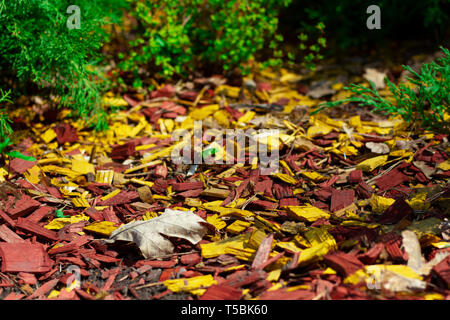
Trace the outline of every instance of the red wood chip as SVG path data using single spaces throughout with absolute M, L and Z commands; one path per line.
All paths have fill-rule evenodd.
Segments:
M 7 225 L 2 224 L 1 226 L 0 224 L 0 239 L 8 243 L 22 243 L 26 241 L 22 239 L 22 238 L 6 226 Z
M 25 297 L 25 294 L 18 293 L 12 292 L 8 294 L 3 300 L 20 300 Z
M 331 197 L 332 191 L 334 189 L 328 188 L 322 188 L 324 189 L 317 190 L 313 192 L 313 195 L 317 197 L 317 199 L 324 202 L 329 201 L 327 200 Z
M 154 174 L 162 178 L 166 178 L 168 171 L 166 166 L 162 165 L 157 165 L 155 168 Z
M 168 98 L 172 97 L 175 93 L 175 87 L 172 85 L 169 84 L 162 87 L 162 88 L 158 90 L 152 91 L 150 95 L 152 99 L 160 97 L 168 97 Z
M 71 243 L 52 249 L 51 248 L 48 252 L 49 255 L 64 253 L 73 251 L 77 249 L 78 247 L 75 243 Z
M 442 282 L 446 284 L 446 289 L 450 289 L 450 256 L 446 256 L 448 257 L 435 266 L 433 268 L 433 272 Z
M 405 200 L 401 199 L 398 199 L 390 206 L 386 210 L 381 216 L 378 221 L 379 223 L 386 224 L 394 224 L 398 222 L 404 218 L 412 214 L 413 214 L 413 210 Z
M 397 168 L 377 179 L 376 180 L 376 185 L 381 189 L 379 190 L 384 190 L 392 188 L 397 186 L 405 182 L 410 180 L 410 178 L 406 175 L 401 172 L 400 172 L 398 168 Z
M 102 212 L 97 210 L 96 209 L 91 207 L 87 209 L 83 212 L 95 221 L 104 221 L 104 218 Z
M 187 265 L 194 265 L 200 262 L 202 258 L 201 257 L 198 253 L 194 253 L 190 254 L 182 255 L 180 259 L 181 263 Z
M 131 156 L 135 153 L 135 145 L 133 142 L 129 142 L 121 145 L 116 145 L 112 147 L 112 150 L 110 154 L 110 157 L 115 160 L 124 160 Z
M 8 207 L 6 210 L 7 212 L 13 219 L 26 215 L 35 210 L 41 205 L 41 203 L 37 201 L 26 195 L 24 195 L 18 200 L 14 199 L 14 197 L 9 197 L 8 200 Z
M 174 259 L 172 260 L 165 261 L 153 260 L 142 260 L 136 263 L 136 267 L 145 266 L 143 265 L 148 265 L 154 268 L 171 268 L 177 265 L 177 261 Z
M 297 206 L 301 204 L 297 198 L 282 198 L 284 199 L 280 199 L 280 206 L 281 208 L 285 206 Z
M 51 215 L 55 209 L 55 208 L 47 206 L 42 206 L 36 210 L 30 215 L 26 218 L 29 220 L 33 222 L 37 223 L 42 219 L 47 216 Z
M 354 184 L 362 182 L 363 174 L 362 170 L 354 170 L 350 172 L 348 178 L 348 182 Z
M 101 212 L 103 216 L 104 221 L 109 221 L 113 222 L 117 224 L 120 224 L 121 222 L 119 218 L 117 216 L 112 208 L 107 208 L 101 211 Z
M 252 264 L 251 268 L 254 269 L 262 269 L 261 267 L 264 265 L 269 257 L 270 252 L 272 249 L 273 238 L 273 234 L 270 234 L 263 239 L 257 251 Z
M 194 198 L 199 196 L 203 191 L 203 189 L 195 189 L 193 190 L 189 190 L 176 194 L 177 197 L 190 198 Z
M 331 200 L 330 211 L 334 212 L 344 208 L 350 205 L 354 202 L 355 192 L 353 189 L 345 190 L 339 190 L 333 189 L 332 192 L 331 196 Z
M 74 290 L 80 298 L 87 300 L 96 300 L 95 296 L 92 295 L 83 290 L 79 289 L 74 289 Z
M 199 299 L 200 300 L 238 300 L 240 299 L 242 295 L 242 291 L 238 289 L 231 287 L 223 285 L 211 285 Z
M 262 200 L 254 200 L 250 202 L 248 206 L 250 208 L 254 208 L 260 210 L 273 210 L 277 208 L 278 208 L 278 204 L 274 202 Z
M 324 255 L 323 259 L 326 264 L 335 270 L 344 277 L 346 277 L 352 274 L 356 271 L 364 267 L 364 264 L 354 256 L 340 251 Z
M 58 234 L 57 232 L 42 227 L 36 223 L 25 218 L 19 218 L 17 222 L 16 227 L 26 231 L 34 234 L 42 238 L 55 241 L 59 239 Z
M 1 272 L 18 272 L 41 273 L 49 272 L 54 262 L 49 257 L 42 244 L 20 243 L 0 243 L 0 255 L 2 259 Z
M 102 206 L 107 206 L 116 205 L 134 202 L 139 200 L 139 193 L 135 191 L 121 191 L 120 193 L 113 197 L 109 199 L 103 201 L 99 201 L 97 205 Z
M 77 130 L 71 125 L 67 123 L 64 123 L 54 128 L 54 130 L 57 135 L 57 140 L 59 144 L 63 144 L 67 142 L 72 143 L 78 141 L 78 137 Z
M 203 182 L 199 181 L 194 181 L 196 182 L 189 182 L 177 183 L 173 183 L 172 186 L 173 191 L 177 192 L 179 191 L 183 191 L 197 189 L 203 189 L 204 185 Z
M 22 159 L 18 158 L 14 158 L 10 163 L 10 165 L 9 165 L 12 170 L 17 173 L 22 174 L 27 170 L 32 167 L 38 162 L 36 161 L 29 161 Z
M 401 248 L 402 242 L 399 238 L 398 240 L 393 240 L 389 241 L 385 244 L 385 248 L 388 253 L 394 262 L 402 262 L 406 260 L 407 260 L 407 256 L 406 252 L 403 252 Z
M 280 290 L 268 291 L 264 292 L 259 298 L 259 300 L 310 300 L 315 297 L 315 293 L 313 291 L 305 290 L 296 290 L 289 292 L 285 290 L 287 289 L 278 289 Z
M 377 243 L 370 249 L 366 252 L 357 256 L 359 260 L 366 264 L 373 264 L 377 261 L 376 260 L 381 253 L 384 248 L 384 244 L 382 243 Z
M 262 270 L 256 270 L 252 271 L 238 271 L 228 276 L 223 284 L 223 285 L 230 286 L 236 288 L 240 288 L 240 287 L 248 285 L 255 282 L 266 278 L 267 274 Z
M 374 191 L 373 190 L 368 184 L 363 181 L 364 182 L 359 183 L 357 187 L 356 188 L 356 192 L 359 198 L 363 199 L 367 199 L 371 197 Z
M 273 180 L 265 180 L 257 182 L 254 188 L 254 192 L 257 193 L 264 193 L 267 191 L 271 191 L 272 186 L 273 184 Z
M 10 216 L 1 210 L 0 211 L 0 218 L 3 220 L 9 225 L 13 227 L 15 227 L 16 223 Z
M 23 272 L 19 272 L 18 275 L 22 281 L 24 281 L 25 284 L 34 285 L 37 283 L 37 280 L 35 275 L 31 273 Z

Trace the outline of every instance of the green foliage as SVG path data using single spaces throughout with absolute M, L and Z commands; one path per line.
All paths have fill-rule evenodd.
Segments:
M 372 88 L 368 88 L 361 85 L 352 84 L 344 89 L 351 91 L 355 95 L 349 98 L 337 101 L 325 103 L 313 113 L 316 113 L 325 107 L 334 107 L 344 103 L 353 102 L 374 107 L 374 110 L 379 111 L 387 115 L 400 115 L 408 122 L 413 122 L 417 121 L 426 128 L 438 131 L 450 131 L 449 123 L 446 119 L 450 113 L 450 53 L 448 49 L 441 47 L 444 56 L 430 63 L 423 64 L 419 72 L 414 71 L 410 66 L 403 66 L 405 70 L 409 71 L 413 77 L 406 77 L 408 81 L 417 87 L 412 88 L 404 83 L 396 85 L 386 78 L 386 81 L 389 91 L 393 94 L 394 102 L 381 96 L 376 89 L 374 84 L 370 82 Z
M 122 1 L 106 0 L 72 0 L 68 1 L 56 0 L 20 0 L 10 1 L 0 0 L 0 53 L 1 59 L 0 70 L 23 91 L 30 82 L 36 85 L 40 90 L 40 94 L 46 92 L 57 97 L 56 101 L 59 105 L 73 108 L 77 116 L 88 119 L 90 123 L 100 128 L 104 127 L 101 116 L 104 112 L 100 105 L 100 88 L 94 66 L 102 45 L 109 38 L 103 27 L 109 23 L 117 22 L 119 8 L 123 5 Z M 69 5 L 76 5 L 80 7 L 81 19 L 81 29 L 69 29 L 66 24 L 69 15 L 67 9 Z
M 9 146 L 11 144 L 11 140 L 9 139 L 9 135 L 13 133 L 13 131 L 10 125 L 11 121 L 8 116 L 6 109 L 2 107 L 0 110 L 0 154 L 2 154 L 5 148 Z M 0 105 L 3 103 L 10 102 L 9 98 L 10 94 L 10 91 L 6 91 L 6 92 L 1 89 L 0 90 Z
M 267 65 L 279 63 L 284 54 L 278 46 L 284 39 L 277 31 L 279 21 L 278 16 L 280 8 L 288 6 L 292 0 L 260 0 L 244 1 L 232 0 L 228 1 L 214 0 L 207 1 L 199 0 L 127 0 L 130 5 L 129 13 L 137 22 L 134 29 L 135 39 L 131 41 L 129 51 L 121 53 L 118 57 L 121 61 L 119 65 L 124 70 L 132 73 L 134 79 L 140 76 L 140 67 L 153 72 L 164 78 L 170 77 L 174 75 L 185 76 L 191 73 L 194 69 L 215 73 L 231 71 L 238 67 L 245 73 L 249 70 L 245 68 L 245 63 L 255 58 L 266 49 L 272 50 L 273 58 Z M 310 44 L 315 46 L 309 49 L 314 52 L 314 59 L 316 55 L 317 44 Z M 137 88 L 143 83 L 135 82 Z M 295 59 L 291 52 L 291 58 Z

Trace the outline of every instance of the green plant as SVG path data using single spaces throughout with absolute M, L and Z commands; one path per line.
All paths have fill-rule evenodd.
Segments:
M 8 116 L 6 108 L 1 107 L 0 112 L 0 154 L 4 154 L 3 153 L 6 147 L 8 147 L 11 143 L 9 136 L 13 131 L 10 125 L 11 121 Z M 0 89 L 0 104 L 7 103 L 5 102 L 10 102 L 9 98 L 10 94 L 10 91 L 4 91 Z
M 352 102 L 359 103 L 363 105 L 372 106 L 375 110 L 387 115 L 399 115 L 408 122 L 413 122 L 417 121 L 428 129 L 433 129 L 439 131 L 449 131 L 449 126 L 448 117 L 450 117 L 450 53 L 448 49 L 441 47 L 444 56 L 430 63 L 423 64 L 419 72 L 414 71 L 410 66 L 403 66 L 403 68 L 411 73 L 412 77 L 407 77 L 407 81 L 416 87 L 412 87 L 403 82 L 396 85 L 386 78 L 387 87 L 393 96 L 393 100 L 382 97 L 376 89 L 374 84 L 370 82 L 371 87 L 366 87 L 362 85 L 353 84 L 343 89 L 350 90 L 355 96 L 342 100 L 324 103 L 316 110 L 312 113 L 316 113 L 326 107 L 334 107 L 346 103 Z
M 100 103 L 101 89 L 96 68 L 101 46 L 109 37 L 103 26 L 115 22 L 121 16 L 118 12 L 123 1 L 105 0 L 92 1 L 88 0 L 73 0 L 69 1 L 53 0 L 20 0 L 10 1 L 0 0 L 0 54 L 2 58 L 0 64 L 0 70 L 16 88 L 13 92 L 23 92 L 30 88 L 29 83 L 35 84 L 40 94 L 52 95 L 57 97 L 54 102 L 61 106 L 73 108 L 75 115 L 88 120 L 89 124 L 98 128 L 104 128 L 106 124 L 98 122 L 104 121 L 103 110 Z M 69 15 L 66 10 L 71 5 L 77 5 L 80 9 L 81 29 L 69 29 L 66 24 Z
M 24 155 L 17 150 L 13 150 L 9 152 L 4 152 L 12 143 L 10 137 L 13 132 L 13 130 L 10 124 L 12 123 L 8 116 L 7 110 L 5 107 L 1 107 L 0 110 L 0 153 L 2 161 L 4 161 L 4 156 L 6 155 L 12 158 L 19 158 L 31 161 L 35 161 L 34 157 Z M 11 102 L 10 98 L 11 92 L 10 90 L 4 91 L 0 88 L 0 104 Z
M 210 73 L 228 71 L 238 68 L 246 72 L 245 63 L 250 60 L 254 59 L 257 54 L 263 50 L 276 35 L 278 20 L 277 16 L 280 8 L 288 5 L 292 0 L 262 0 L 244 1 L 232 0 L 228 1 L 214 0 L 205 1 L 201 0 L 128 0 L 131 7 L 129 13 L 138 22 L 134 30 L 136 38 L 130 42 L 131 47 L 128 53 L 122 52 L 118 57 L 121 61 L 119 65 L 124 70 L 132 73 L 134 80 L 140 76 L 139 72 L 140 66 L 165 78 L 175 75 L 185 76 L 195 69 L 205 71 Z M 142 85 L 136 81 L 136 86 Z

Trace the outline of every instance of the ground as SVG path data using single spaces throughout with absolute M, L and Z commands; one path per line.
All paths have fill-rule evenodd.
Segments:
M 449 299 L 450 236 L 448 179 L 450 172 L 448 135 L 437 132 L 427 132 L 396 118 L 379 115 L 369 108 L 350 104 L 311 115 L 311 111 L 322 101 L 347 97 L 344 85 L 385 74 L 393 80 L 403 78 L 401 64 L 417 65 L 434 57 L 431 52 L 387 61 L 378 56 L 336 59 L 323 64 L 313 73 L 296 73 L 288 70 L 253 72 L 242 81 L 220 77 L 200 78 L 175 84 L 161 83 L 151 92 L 108 93 L 102 100 L 106 107 L 122 107 L 122 111 L 110 114 L 110 127 L 105 133 L 87 130 L 83 121 L 70 119 L 68 110 L 41 112 L 36 116 L 34 111 L 45 109 L 44 101 L 34 98 L 11 115 L 17 126 L 22 125 L 15 138 L 17 150 L 35 159 L 7 160 L 1 172 L 0 251 L 1 264 L 0 299 L 228 299 Z M 222 147 L 224 129 L 244 130 L 253 129 L 253 139 L 273 152 L 277 171 L 264 171 L 262 152 L 252 161 L 252 146 L 234 144 L 237 151 L 242 146 L 246 153 L 227 164 L 217 163 L 225 155 Z M 182 164 L 174 164 L 173 149 L 183 146 L 173 135 L 178 128 L 193 133 L 195 121 L 201 121 L 202 139 L 193 141 L 199 154 L 213 163 L 192 164 L 194 152 L 185 151 Z M 130 236 L 138 245 L 118 241 L 116 231 L 122 225 L 130 227 Z M 145 221 L 146 239 L 131 223 Z M 174 210 L 177 218 L 164 218 Z M 202 239 L 194 243 L 187 241 L 192 237 Z M 180 215 L 187 220 L 181 224 Z

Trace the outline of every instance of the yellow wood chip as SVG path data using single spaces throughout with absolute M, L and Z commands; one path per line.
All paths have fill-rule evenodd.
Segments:
M 276 269 L 269 272 L 266 278 L 266 280 L 271 281 L 278 281 L 282 271 L 282 269 Z M 270 287 L 269 290 L 271 289 Z
M 301 252 L 300 255 L 298 262 L 300 266 L 306 265 L 315 261 L 319 260 L 330 251 L 330 249 L 334 247 L 336 245 L 334 241 L 334 244 L 328 241 L 326 241 L 306 249 Z
M 81 197 L 74 198 L 72 199 L 72 203 L 77 207 L 82 207 L 86 208 L 90 207 L 89 203 L 88 202 L 85 198 L 80 196 Z
M 259 229 L 257 229 L 252 231 L 247 243 L 247 247 L 248 246 L 254 249 L 257 249 L 260 245 L 262 241 L 266 236 L 266 234 L 263 230 Z
M 99 222 L 95 222 L 83 228 L 83 230 L 88 231 L 90 231 L 101 235 L 107 237 L 109 237 L 112 232 L 118 228 L 119 227 L 116 227 L 114 222 L 108 221 L 101 221 Z
M 25 178 L 31 183 L 34 184 L 38 184 L 40 180 L 39 177 L 40 172 L 40 168 L 36 165 L 31 168 L 28 169 L 24 174 Z
M 209 116 L 214 114 L 215 112 L 219 110 L 219 105 L 217 104 L 213 104 L 215 105 L 211 105 L 199 108 L 195 108 L 189 115 L 192 119 L 197 120 L 202 120 Z
M 66 176 L 67 177 L 70 179 L 73 179 L 81 175 L 80 174 L 80 173 L 74 171 L 68 168 L 64 168 L 53 165 L 42 166 L 41 169 L 42 171 L 48 173 L 55 173 Z
M 226 228 L 227 231 L 234 234 L 238 234 L 246 230 L 251 224 L 251 223 L 245 221 L 237 220 L 230 225 Z
M 254 111 L 247 111 L 243 116 L 238 119 L 238 122 L 241 123 L 246 123 L 253 119 L 256 114 Z
M 206 276 L 201 276 L 189 278 L 171 279 L 164 281 L 164 285 L 173 292 L 188 292 L 196 289 L 208 287 L 214 284 L 217 284 L 212 275 L 204 275 Z
M 379 156 L 368 159 L 357 164 L 356 168 L 366 172 L 368 172 L 372 171 L 378 167 L 383 165 L 387 162 L 388 156 L 386 155 L 381 155 L 383 156 Z
M 83 221 L 89 221 L 89 216 L 83 215 L 85 214 L 82 214 L 78 215 L 72 216 L 68 218 L 55 218 L 46 225 L 45 224 L 44 228 L 52 230 L 58 230 L 62 228 L 67 225 Z
M 149 181 L 145 181 L 141 179 L 133 178 L 129 180 L 131 181 L 130 182 L 136 183 L 144 186 L 152 187 L 154 184 L 154 182 Z
M 313 180 L 315 182 L 324 181 L 328 179 L 328 177 L 322 175 L 316 172 L 301 172 L 301 176 L 302 175 L 307 178 Z
M 330 216 L 330 214 L 316 207 L 309 204 L 302 206 L 288 206 L 288 212 L 292 217 L 296 218 L 301 221 L 313 222 L 320 218 L 324 218 L 328 219 Z
M 242 249 L 244 248 L 244 244 L 248 239 L 251 234 L 247 233 L 242 235 L 231 238 L 223 240 L 200 245 L 201 249 L 202 256 L 205 258 L 212 258 L 226 253 L 226 248 L 231 247 L 231 248 Z
M 102 202 L 103 201 L 107 200 L 115 196 L 120 193 L 121 190 L 119 189 L 117 189 L 113 191 L 106 195 L 102 197 L 101 198 Z
M 166 157 L 170 155 L 175 146 L 176 145 L 171 146 L 163 149 L 148 156 L 144 157 L 141 161 L 144 165 L 145 164 L 149 165 L 149 163 L 157 159 Z M 142 168 L 146 166 L 139 166 L 132 168 L 128 169 L 123 173 L 129 173 Z M 154 164 L 153 162 L 152 165 Z
M 422 280 L 422 277 L 409 267 L 405 265 L 368 265 L 363 268 L 350 275 L 344 280 L 343 284 L 357 284 L 363 281 L 380 279 L 381 273 L 384 271 L 390 271 L 398 274 L 404 277 L 412 279 Z
M 41 139 L 47 144 L 50 143 L 53 139 L 57 137 L 57 136 L 56 132 L 52 129 L 51 128 L 47 130 L 41 135 Z
M 373 212 L 378 213 L 380 214 L 385 212 L 387 208 L 395 202 L 395 199 L 379 196 L 374 194 L 370 199 L 369 202 Z
M 445 161 L 441 163 L 437 166 L 438 168 L 444 171 L 446 171 L 450 170 L 450 158 Z
M 98 170 L 96 173 L 95 181 L 99 183 L 111 184 L 113 180 L 114 176 L 114 171 L 112 170 Z
M 286 174 L 280 173 L 276 173 L 272 175 L 278 178 L 283 181 L 293 185 L 297 184 L 298 181 L 294 178 Z
M 313 246 L 320 244 L 324 242 L 328 242 L 331 246 L 333 249 L 337 249 L 336 242 L 332 235 L 324 228 L 326 227 L 323 227 L 319 228 L 312 228 L 307 231 L 304 235 L 308 242 Z
M 145 145 L 141 145 L 136 147 L 135 150 L 138 151 L 149 149 L 156 146 L 156 144 L 149 144 Z
M 251 248 L 240 248 L 230 247 L 226 247 L 225 250 L 225 254 L 231 254 L 233 255 L 240 260 L 247 261 L 252 261 L 256 253 L 256 250 Z
M 292 242 L 277 242 L 276 245 L 277 246 L 283 249 L 288 250 L 292 252 L 300 252 L 303 250 L 298 247 Z
M 95 169 L 94 165 L 85 160 L 81 160 L 73 159 L 71 169 L 76 172 L 78 172 L 82 174 L 93 173 L 95 173 Z

